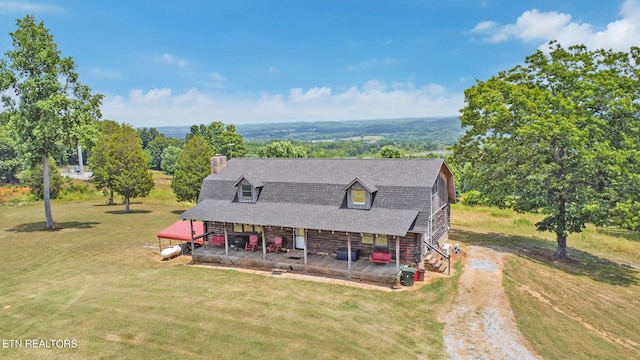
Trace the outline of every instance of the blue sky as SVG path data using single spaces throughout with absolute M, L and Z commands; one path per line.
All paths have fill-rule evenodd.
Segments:
M 44 0 L 20 1 L 0 0 L 0 53 L 11 49 L 10 32 L 15 30 L 15 20 L 31 13 L 49 28 L 63 55 L 73 57 L 77 63 L 80 81 L 105 96 L 102 108 L 103 118 L 145 127 L 200 124 L 215 121 L 242 123 L 447 116 L 457 115 L 464 104 L 463 91 L 475 83 L 523 62 L 524 58 L 555 38 L 566 46 L 579 43 L 592 47 L 628 51 L 630 46 L 640 45 L 640 0 L 522 0 L 231 0 L 227 1 L 183 0 L 126 1 Z

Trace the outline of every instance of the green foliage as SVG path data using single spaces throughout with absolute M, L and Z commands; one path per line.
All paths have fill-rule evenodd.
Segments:
M 486 205 L 486 201 L 480 192 L 481 191 L 475 190 L 471 190 L 463 194 L 462 199 L 462 203 L 469 206 Z
M 403 158 L 403 155 L 400 149 L 392 145 L 388 145 L 383 147 L 380 151 L 380 156 L 383 158 Z
M 193 137 L 197 135 L 202 136 L 212 148 L 215 153 L 225 155 L 229 160 L 233 157 L 244 157 L 246 152 L 243 137 L 237 131 L 235 125 L 229 124 L 225 126 L 222 122 L 216 121 L 217 122 L 212 122 L 208 125 L 200 124 L 199 126 L 195 125 L 191 126 L 190 131 L 186 136 L 186 140 L 188 141 Z
M 187 142 L 177 161 L 174 177 L 171 186 L 175 194 L 178 201 L 185 201 L 196 202 L 200 191 L 203 179 L 210 174 L 210 159 L 214 154 L 209 144 L 205 138 L 199 135 L 193 135 Z
M 137 128 L 136 131 L 142 142 L 142 145 L 143 149 L 147 149 L 149 144 L 150 143 L 157 137 L 162 134 L 155 128 Z
M 93 172 L 93 176 L 94 184 L 98 190 L 112 190 L 113 186 L 113 179 L 107 168 L 109 144 L 112 138 L 120 129 L 120 124 L 112 120 L 104 120 L 99 123 L 100 135 L 96 144 L 93 148 L 91 155 L 88 159 L 88 163 Z M 113 204 L 113 197 L 112 191 L 108 191 L 111 195 L 109 200 L 109 204 Z
M 47 172 L 49 157 L 60 153 L 64 147 L 74 146 L 95 134 L 93 120 L 99 118 L 102 95 L 92 95 L 89 87 L 82 85 L 78 80 L 78 75 L 75 71 L 76 65 L 71 57 L 62 58 L 52 35 L 42 22 L 38 24 L 33 16 L 29 15 L 16 21 L 18 29 L 10 34 L 15 49 L 5 52 L 6 58 L 0 61 L 0 89 L 3 93 L 2 100 L 9 125 L 15 131 L 24 152 L 25 158 L 33 163 L 41 161 Z M 43 185 L 46 228 L 52 230 L 54 226 L 50 205 L 50 193 L 49 184 L 46 180 Z M 16 97 L 10 96 L 12 92 Z
M 182 141 L 178 139 L 172 139 L 168 138 L 162 134 L 160 134 L 149 142 L 147 147 L 145 149 L 150 156 L 150 167 L 155 170 L 162 170 L 161 162 L 162 164 L 162 155 L 165 149 L 171 146 L 175 147 L 180 148 L 182 144 Z
M 125 201 L 125 211 L 129 213 L 129 199 L 137 197 L 143 197 L 149 194 L 154 185 L 153 178 L 143 153 L 141 140 L 134 129 L 130 125 L 123 124 L 112 135 L 107 144 L 106 151 L 106 160 L 104 171 L 108 174 L 108 178 L 111 186 L 114 191 L 124 197 Z
M 537 230 L 555 232 L 558 244 L 557 257 L 566 257 L 566 238 L 569 233 L 580 232 L 587 222 L 603 221 L 616 204 L 626 199 L 635 202 L 640 191 L 640 184 L 633 175 L 640 173 L 639 153 L 640 121 L 637 116 L 640 109 L 640 81 L 637 77 L 640 49 L 632 48 L 630 53 L 617 53 L 601 50 L 589 51 L 583 46 L 576 46 L 565 49 L 551 42 L 549 54 L 539 51 L 526 58 L 525 64 L 499 74 L 465 91 L 466 106 L 462 111 L 462 126 L 468 130 L 453 147 L 455 164 L 462 169 L 471 189 L 479 190 L 491 205 L 512 208 L 520 212 L 540 212 L 547 216 L 536 224 Z
M 22 183 L 30 188 L 30 192 L 38 199 L 44 199 L 44 190 L 43 186 L 44 182 L 43 164 L 37 162 L 32 168 L 24 173 Z M 65 182 L 54 160 L 50 159 L 49 164 L 50 198 L 54 200 L 58 198 L 65 184 Z
M 163 154 L 162 152 L 161 168 L 165 173 L 171 175 L 175 173 L 177 161 L 179 156 L 182 151 L 183 150 L 178 147 L 173 146 L 169 146 L 163 150 Z
M 5 127 L 0 127 L 0 185 L 11 184 L 16 184 L 19 182 L 18 177 L 20 170 L 22 170 L 22 163 L 17 152 L 17 142 L 12 137 Z
M 288 141 L 278 141 L 264 146 L 257 149 L 257 153 L 259 157 L 276 158 L 305 158 L 309 156 L 302 146 L 297 146 Z

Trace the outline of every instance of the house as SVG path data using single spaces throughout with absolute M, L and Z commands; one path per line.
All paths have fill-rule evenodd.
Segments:
M 204 234 L 200 242 L 206 245 L 195 249 L 192 255 L 194 261 L 211 262 L 241 266 L 300 271 L 315 274 L 386 283 L 394 281 L 402 267 L 408 265 L 424 269 L 430 259 L 441 271 L 447 268 L 441 262 L 448 259 L 446 248 L 450 218 L 450 203 L 456 202 L 453 172 L 442 159 L 323 159 L 235 158 L 228 161 L 224 156 L 211 157 L 211 174 L 204 179 L 197 204 L 181 214 L 181 219 L 204 222 Z M 258 239 L 257 246 L 249 251 L 245 251 L 249 238 Z M 282 242 L 282 250 L 272 247 L 276 239 Z

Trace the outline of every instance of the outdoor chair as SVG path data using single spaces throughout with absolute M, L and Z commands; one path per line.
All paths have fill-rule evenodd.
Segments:
M 270 244 L 269 251 L 270 252 L 274 252 L 278 253 L 279 250 L 282 250 L 283 241 L 282 237 L 278 236 L 277 235 L 274 239 L 274 242 Z
M 257 235 L 250 235 L 249 241 L 245 246 L 245 251 L 255 251 L 255 248 L 258 242 L 258 238 Z
M 214 235 L 212 238 L 211 242 L 210 240 L 210 245 L 218 246 L 226 244 L 225 243 L 225 237 L 223 236 L 218 236 Z

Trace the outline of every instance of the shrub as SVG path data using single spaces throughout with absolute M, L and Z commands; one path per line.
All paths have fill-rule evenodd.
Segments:
M 477 190 L 471 190 L 462 195 L 462 203 L 465 205 L 471 206 L 484 205 L 486 204 L 486 200 L 482 194 Z

